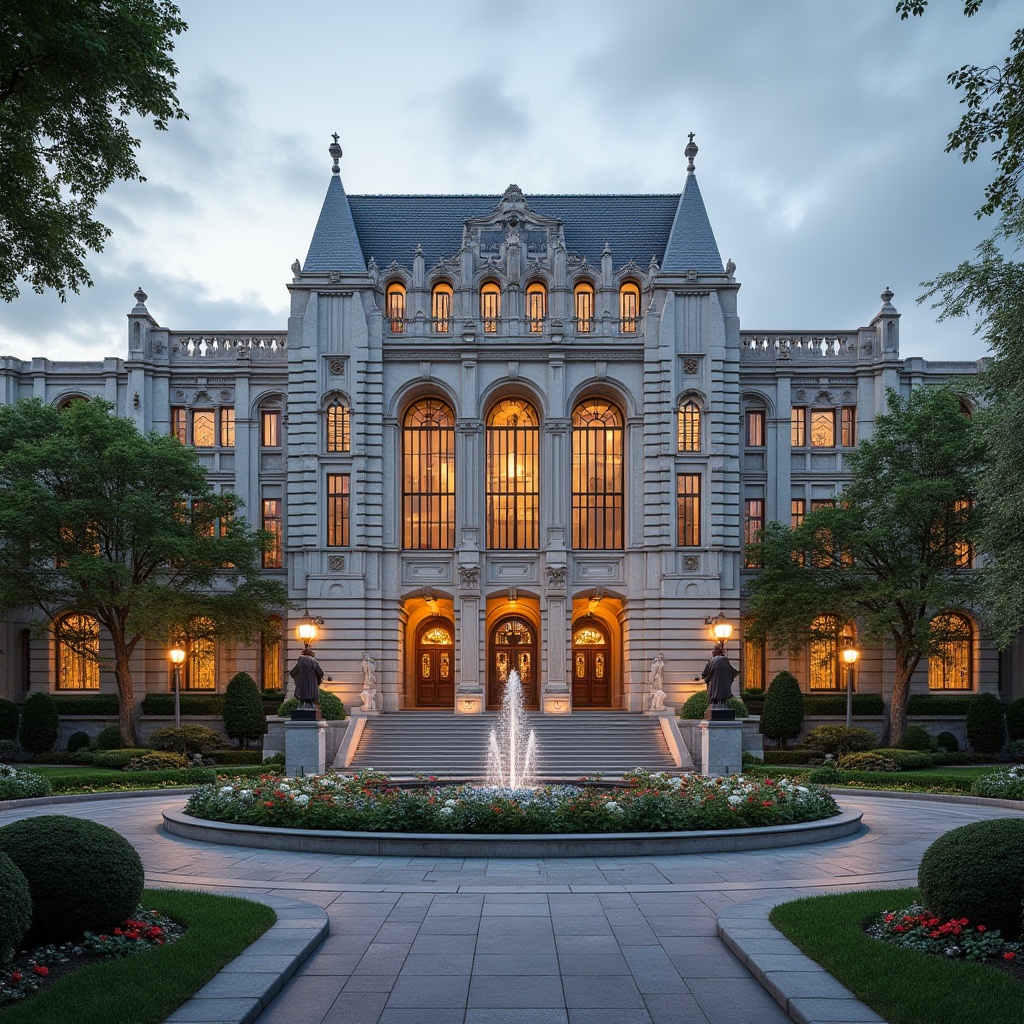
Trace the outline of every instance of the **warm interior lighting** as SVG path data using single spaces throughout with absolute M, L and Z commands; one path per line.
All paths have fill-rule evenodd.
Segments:
M 307 613 L 299 622 L 296 628 L 296 637 L 305 644 L 309 644 L 319 636 L 318 620 Z
M 847 665 L 852 667 L 855 664 L 859 657 L 859 652 L 856 648 L 848 647 L 843 649 L 841 653 L 843 660 Z
M 180 643 L 176 643 L 168 652 L 168 655 L 171 661 L 174 665 L 179 666 L 184 662 L 186 656 L 186 652 L 184 648 Z

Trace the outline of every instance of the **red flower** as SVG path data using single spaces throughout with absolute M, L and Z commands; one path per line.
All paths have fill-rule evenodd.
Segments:
M 986 926 L 982 925 L 978 925 L 975 930 L 979 933 L 983 933 L 987 930 Z
M 49 972 L 47 967 L 40 965 L 36 965 L 33 969 L 34 973 L 39 976 L 47 976 Z
M 1005 952 L 1003 955 L 1003 959 L 1008 961 L 1015 959 L 1017 953 L 1011 952 Z
M 22 976 L 20 972 L 14 971 L 10 977 L 10 981 L 14 983 L 20 983 L 22 980 Z

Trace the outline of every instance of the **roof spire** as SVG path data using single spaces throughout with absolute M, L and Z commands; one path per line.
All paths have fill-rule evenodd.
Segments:
M 693 142 L 695 133 L 691 132 L 688 135 L 689 141 L 684 150 L 684 154 L 687 158 L 688 162 L 687 167 L 687 172 L 692 175 L 695 171 L 694 158 L 698 152 L 698 146 Z
M 340 168 L 339 161 L 342 155 L 342 149 L 339 144 L 339 135 L 333 132 L 332 136 L 333 142 L 329 148 L 329 155 L 333 158 L 332 174 L 340 174 Z

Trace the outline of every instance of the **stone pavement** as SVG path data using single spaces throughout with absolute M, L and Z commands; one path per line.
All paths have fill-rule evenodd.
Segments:
M 269 893 L 310 901 L 327 909 L 331 933 L 258 1019 L 261 1024 L 692 1024 L 771 1024 L 789 1019 L 716 934 L 716 915 L 721 909 L 756 898 L 784 898 L 828 890 L 911 885 L 923 850 L 939 834 L 968 821 L 1019 814 L 1002 808 L 860 796 L 841 796 L 843 807 L 863 810 L 867 830 L 859 836 L 807 847 L 722 854 L 561 860 L 441 859 L 315 855 L 217 846 L 170 837 L 159 829 L 161 809 L 182 806 L 180 794 L 0 812 L 0 824 L 29 814 L 64 813 L 88 817 L 116 828 L 140 849 L 150 885 L 202 888 L 246 894 Z

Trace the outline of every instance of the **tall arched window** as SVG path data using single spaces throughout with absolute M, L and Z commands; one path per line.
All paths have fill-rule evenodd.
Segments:
M 480 313 L 485 333 L 497 333 L 501 311 L 501 294 L 499 285 L 494 282 L 486 282 L 481 286 L 480 299 Z
M 56 623 L 57 655 L 56 676 L 58 689 L 99 689 L 99 623 L 95 618 L 75 613 L 64 616 Z
M 403 469 L 402 547 L 409 549 L 450 549 L 454 547 L 455 521 L 455 464 L 454 460 L 455 428 L 454 415 L 448 405 L 434 398 L 417 401 L 406 413 L 403 422 L 402 447 Z
M 964 616 L 953 613 L 944 613 L 933 618 L 930 626 L 936 649 L 928 659 L 928 684 L 930 689 L 944 689 L 973 690 L 972 654 L 973 632 L 971 622 Z
M 216 690 L 216 649 L 214 624 L 207 618 L 197 617 L 190 621 L 189 629 L 190 635 L 186 641 L 186 659 L 183 666 L 184 672 L 182 683 L 183 688 L 189 690 Z
M 432 288 L 431 299 L 431 315 L 434 333 L 449 333 L 451 329 L 453 296 L 453 286 L 447 282 L 439 282 Z
M 283 620 L 278 616 L 268 616 L 266 622 L 267 629 L 266 633 L 261 639 L 261 690 L 275 690 L 284 688 L 283 653 L 282 637 L 283 633 Z
M 589 399 L 578 404 L 572 415 L 572 540 L 574 549 L 618 549 L 623 547 L 624 485 L 623 462 L 623 420 L 620 411 L 613 405 L 603 400 Z
M 574 306 L 576 327 L 577 333 L 589 333 L 593 328 L 595 301 L 595 294 L 593 285 L 586 281 L 581 281 L 574 287 Z
M 539 545 L 539 419 L 533 406 L 524 400 L 512 398 L 500 401 L 492 407 L 487 417 L 486 436 L 486 485 L 487 547 L 491 549 L 537 549 Z
M 632 281 L 621 284 L 619 294 L 620 318 L 619 325 L 621 333 L 636 333 L 639 316 L 640 298 L 640 290 L 637 284 Z
M 392 282 L 386 288 L 386 315 L 389 330 L 393 333 L 402 333 L 405 329 L 406 305 L 406 289 L 404 284 L 400 282 Z
M 350 451 L 350 412 L 348 404 L 341 399 L 333 399 L 326 409 L 326 448 L 328 452 L 346 453 Z
M 547 314 L 547 290 L 544 284 L 540 282 L 533 282 L 527 286 L 526 295 L 526 317 L 530 333 L 542 333 L 544 320 Z
M 678 452 L 699 452 L 701 448 L 701 410 L 699 405 L 692 400 L 687 400 L 680 407 L 678 414 Z
M 766 647 L 764 641 L 747 636 L 748 621 L 744 621 L 744 634 L 742 642 L 742 671 L 740 679 L 743 689 L 765 690 L 766 677 Z
M 814 690 L 826 690 L 842 688 L 845 683 L 844 666 L 840 666 L 840 653 L 842 649 L 855 643 L 855 636 L 852 625 L 848 623 L 840 624 L 835 616 L 819 616 L 812 624 L 812 631 L 818 636 L 809 643 L 809 689 Z

